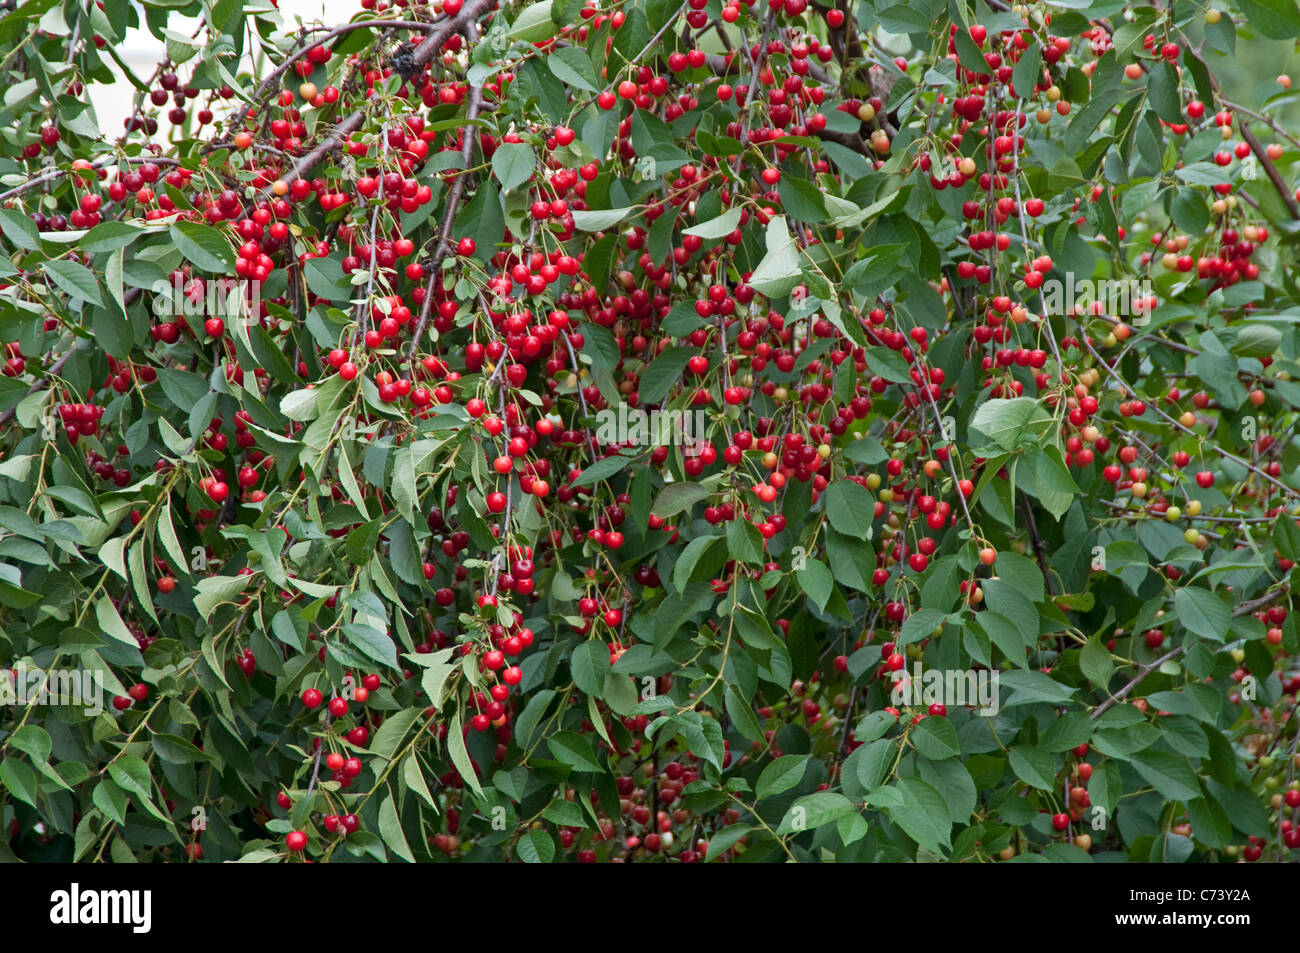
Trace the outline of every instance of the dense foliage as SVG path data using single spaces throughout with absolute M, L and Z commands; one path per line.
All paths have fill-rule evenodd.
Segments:
M 1300 558 L 1300 295 L 1295 271 L 1297 137 L 1270 117 L 1292 98 L 1284 75 L 1238 104 L 1215 79 L 1265 41 L 1300 38 L 1295 0 L 1195 3 L 801 0 L 362 1 L 347 23 L 295 26 L 262 2 L 18 0 L 0 11 L 0 335 L 0 656 L 15 677 L 0 716 L 5 854 L 22 859 L 691 861 L 1294 860 L 1300 844 L 1292 562 Z M 126 129 L 101 128 L 87 92 L 124 74 L 138 91 Z M 135 76 L 116 50 L 129 26 L 148 29 L 168 50 L 153 76 Z

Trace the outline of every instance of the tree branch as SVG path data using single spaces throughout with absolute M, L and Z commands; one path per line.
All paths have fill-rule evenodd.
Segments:
M 496 0 L 470 0 L 456 17 L 441 22 L 416 48 L 412 55 L 414 68 L 418 70 L 430 62 L 452 34 L 465 29 L 491 8 Z M 341 121 L 327 137 L 311 151 L 298 160 L 291 169 L 281 176 L 281 181 L 290 182 L 294 179 L 303 178 L 328 155 L 341 147 L 347 138 L 362 127 L 370 112 L 371 102 L 366 104 Z M 263 193 L 263 198 L 269 192 L 270 186 Z

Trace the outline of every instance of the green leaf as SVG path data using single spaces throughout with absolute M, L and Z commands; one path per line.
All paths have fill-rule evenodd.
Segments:
M 712 836 L 709 840 L 705 858 L 706 862 L 714 860 L 736 845 L 747 834 L 754 829 L 748 825 L 737 823 L 724 828 Z
M 1029 745 L 1017 745 L 1010 749 L 1008 755 L 1009 764 L 1018 778 L 1031 786 L 1042 790 L 1051 791 L 1056 789 L 1054 759 L 1052 754 L 1040 748 Z
M 687 482 L 683 483 L 674 482 L 668 485 L 660 493 L 651 510 L 651 514 L 663 519 L 668 519 L 688 509 L 709 497 L 711 492 L 700 484 Z
M 109 220 L 100 223 L 89 230 L 79 243 L 82 252 L 93 255 L 116 250 L 128 246 L 145 232 L 139 225 L 127 222 Z
M 1086 678 L 1093 684 L 1103 689 L 1107 687 L 1114 674 L 1115 668 L 1108 649 L 1099 636 L 1092 636 L 1080 652 L 1080 668 Z
M 153 783 L 147 765 L 141 758 L 129 755 L 120 757 L 108 765 L 108 774 L 118 786 L 135 796 L 137 804 L 160 820 L 166 823 L 170 821 L 154 803 L 152 796 Z
M 510 192 L 530 180 L 534 171 L 536 160 L 535 154 L 531 146 L 525 143 L 506 143 L 499 146 L 492 156 L 493 171 L 505 192 Z
M 96 617 L 101 631 L 112 638 L 133 648 L 138 648 L 138 643 L 121 617 L 111 598 L 106 595 L 100 597 L 96 603 Z
M 720 538 L 715 536 L 699 536 L 689 542 L 673 566 L 671 580 L 675 588 L 683 591 L 695 575 L 696 567 L 702 563 L 711 575 L 712 570 L 721 565 L 722 560 L 710 552 L 715 543 L 720 542 Z M 706 554 L 710 555 L 709 560 L 705 561 Z M 665 604 L 661 609 L 667 609 L 669 605 Z
M 1157 751 L 1147 751 L 1133 756 L 1130 762 L 1136 771 L 1162 795 L 1169 800 L 1186 802 L 1201 797 L 1203 793 L 1195 774 L 1183 759 L 1171 754 Z
M 590 92 L 597 92 L 598 79 L 590 58 L 586 51 L 578 47 L 562 47 L 552 51 L 545 62 L 555 76 L 568 86 Z
M 957 756 L 961 752 L 956 731 L 949 718 L 932 716 L 923 719 L 908 736 L 921 756 L 934 761 L 938 761 Z
M 52 740 L 47 731 L 39 726 L 28 724 L 12 734 L 8 740 L 9 745 L 30 756 L 35 763 L 42 764 L 48 762 L 52 747 Z
M 834 581 L 830 570 L 818 559 L 806 558 L 802 567 L 796 570 L 796 577 L 800 588 L 817 607 L 819 611 L 824 611 L 834 589 Z
M 1160 119 L 1170 123 L 1184 122 L 1185 118 L 1182 114 L 1177 77 L 1172 64 L 1161 58 L 1150 65 L 1148 76 L 1148 101 Z
M 467 750 L 464 738 L 460 712 L 456 711 L 452 716 L 448 727 L 447 740 L 449 753 L 453 764 L 466 785 L 479 797 L 483 796 L 482 788 Z
M 834 822 L 840 818 L 856 812 L 854 804 L 842 794 L 830 791 L 820 791 L 800 798 L 790 807 L 777 830 L 778 834 L 798 833 L 815 829 L 825 824 Z
M 935 788 L 918 778 L 913 777 L 900 780 L 893 786 L 902 797 L 902 802 L 887 809 L 890 819 L 923 848 L 938 853 L 941 848 L 951 849 L 951 836 L 952 819 L 945 799 Z
M 576 771 L 586 773 L 597 773 L 602 770 L 592 750 L 590 742 L 584 737 L 572 731 L 565 731 L 557 734 L 546 740 L 554 759 L 569 765 Z
M 171 764 L 182 765 L 207 761 L 208 757 L 203 751 L 190 742 L 176 735 L 164 733 L 150 735 L 151 746 L 160 759 Z
M 497 253 L 496 244 L 502 240 L 505 228 L 505 220 L 498 191 L 489 181 L 484 181 L 478 188 L 473 198 L 457 217 L 454 230 L 457 236 L 475 238 L 476 246 L 474 257 L 480 261 L 486 261 Z
M 728 521 L 726 529 L 727 549 L 730 557 L 739 562 L 760 565 L 764 563 L 763 541 L 758 529 L 744 518 Z
M 590 640 L 580 644 L 574 649 L 570 659 L 570 670 L 575 685 L 586 694 L 591 696 L 602 697 L 606 675 L 610 669 L 608 645 L 599 640 Z
M 518 840 L 515 850 L 520 860 L 526 863 L 550 864 L 554 858 L 556 851 L 554 840 L 547 832 L 540 830 L 534 830 L 526 833 Z
M 778 192 L 783 210 L 798 221 L 807 224 L 822 222 L 828 218 L 825 200 L 818 186 L 804 179 L 791 176 L 783 176 L 778 185 Z
M 1033 473 L 1034 493 L 1056 520 L 1061 519 L 1082 492 L 1069 472 L 1055 447 L 1048 447 L 1043 452 L 1028 454 L 1024 460 Z
M 1238 5 L 1245 16 L 1245 22 L 1264 36 L 1274 40 L 1294 40 L 1300 33 L 1300 13 L 1294 0 L 1239 0 Z M 1222 19 L 1230 19 L 1230 15 L 1226 13 Z
M 615 455 L 597 461 L 583 471 L 578 481 L 582 485 L 592 485 L 600 481 L 605 480 L 621 471 L 633 462 L 633 458 Z
M 600 210 L 578 210 L 573 212 L 575 227 L 583 231 L 592 232 L 604 231 L 609 229 L 623 221 L 636 210 L 632 207 L 621 207 L 623 208 Z
M 889 459 L 889 454 L 875 438 L 864 435 L 854 440 L 847 447 L 844 452 L 846 459 L 871 466 L 884 462 Z
M 13 758 L 0 759 L 0 783 L 15 797 L 38 809 L 38 787 L 35 772 L 25 763 Z
M 320 412 L 318 405 L 320 391 L 315 388 L 291 391 L 283 396 L 280 400 L 279 407 L 282 414 L 292 420 L 303 421 L 314 419 Z
M 1094 728 L 1093 721 L 1081 712 L 1068 712 L 1049 724 L 1040 741 L 1042 748 L 1050 752 L 1057 753 L 1077 747 L 1090 739 Z
M 512 23 L 507 36 L 512 39 L 530 43 L 538 43 L 548 39 L 556 34 L 558 27 L 552 18 L 552 0 L 541 0 L 526 7 Z
M 120 825 L 125 825 L 126 821 L 127 796 L 123 790 L 110 779 L 103 779 L 96 786 L 92 794 L 92 802 L 100 811 Z M 0 762 L 0 775 L 3 774 L 4 764 Z
M 1214 642 L 1222 642 L 1226 639 L 1231 621 L 1231 613 L 1227 605 L 1213 593 L 1207 590 L 1193 587 L 1182 587 L 1174 593 L 1174 610 L 1177 618 L 1191 633 Z
M 379 831 L 380 835 L 389 848 L 399 857 L 409 863 L 415 863 L 415 858 L 407 841 L 391 794 L 387 794 L 382 801 L 379 811 Z
M 797 244 L 783 215 L 775 215 L 769 220 L 765 234 L 766 253 L 749 278 L 748 284 L 770 298 L 777 298 L 789 293 L 801 278 L 800 258 Z
M 783 755 L 770 763 L 764 768 L 755 785 L 755 801 L 783 793 L 798 785 L 805 774 L 810 755 Z
M 638 387 L 638 396 L 642 406 L 657 404 L 666 398 L 680 378 L 688 362 L 695 352 L 688 348 L 669 348 L 663 352 L 641 372 Z
M 1012 689 L 1012 695 L 1007 699 L 1004 708 L 1029 703 L 1046 703 L 1056 705 L 1062 705 L 1070 702 L 1075 690 L 1039 671 L 1004 672 L 1000 678 L 1000 687 Z
M 411 728 L 421 716 L 421 712 L 414 708 L 406 708 L 388 715 L 372 739 L 369 747 L 372 752 L 386 760 L 392 760 Z
M 910 381 L 910 369 L 908 364 L 901 354 L 887 348 L 879 347 L 868 347 L 864 353 L 864 359 L 870 372 L 888 381 L 896 383 L 906 383 Z
M 755 716 L 752 703 L 742 698 L 733 687 L 727 686 L 724 692 L 724 702 L 727 713 L 735 729 L 751 741 L 764 742 L 763 727 Z M 611 678 L 620 677 L 622 681 L 630 686 L 632 698 L 636 699 L 635 688 L 626 676 L 611 676 Z M 616 708 L 619 714 L 626 714 Z
M 1248 357 L 1259 358 L 1271 356 L 1277 351 L 1282 342 L 1282 331 L 1274 326 L 1257 322 L 1243 325 L 1239 327 L 1236 340 L 1231 348 L 1232 353 L 1240 357 Z
M 343 625 L 342 632 L 348 643 L 367 657 L 391 669 L 400 670 L 393 640 L 384 633 L 369 626 L 357 624 Z
M 26 250 L 39 250 L 41 246 L 39 234 L 35 224 L 29 217 L 14 209 L 0 208 L 0 229 L 8 240 L 17 247 Z
M 222 237 L 223 231 L 195 222 L 177 222 L 171 226 L 169 233 L 173 243 L 186 259 L 205 271 L 228 274 L 234 271 L 234 253 L 229 241 Z
M 738 207 L 729 210 L 714 218 L 683 230 L 684 235 L 694 236 L 709 241 L 715 241 L 723 239 L 739 227 L 743 210 Z
M 50 260 L 43 263 L 42 267 L 46 275 L 56 287 L 78 300 L 104 307 L 104 301 L 94 274 L 84 266 L 70 261 L 60 260 Z
M 1052 418 L 1036 400 L 1024 397 L 1008 398 L 996 398 L 988 400 L 977 409 L 970 423 L 971 428 L 990 438 L 1008 453 L 1019 449 L 1022 439 L 1027 439 L 1032 443 L 1041 438 L 1052 424 Z
M 872 524 L 875 501 L 870 492 L 854 481 L 844 478 L 831 482 L 824 495 L 827 517 L 834 530 L 864 541 L 872 539 Z
M 928 637 L 944 622 L 947 614 L 942 611 L 931 608 L 924 608 L 912 613 L 905 621 L 899 633 L 898 646 L 904 646 L 919 642 Z

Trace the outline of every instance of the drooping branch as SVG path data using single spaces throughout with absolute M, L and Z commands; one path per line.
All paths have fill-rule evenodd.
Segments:
M 282 175 L 281 179 L 286 182 L 304 178 L 326 157 L 341 147 L 349 137 L 363 126 L 373 106 L 368 102 L 341 121 L 316 147 L 296 161 L 293 167 Z M 495 0 L 470 0 L 456 17 L 444 20 L 417 46 L 412 55 L 413 67 L 417 70 L 428 64 L 452 35 L 467 28 L 494 5 Z
M 1140 666 L 1138 673 L 1115 694 L 1098 705 L 1090 714 L 1090 718 L 1096 719 L 1107 710 L 1122 701 L 1142 682 L 1167 661 L 1174 659 L 1186 651 L 1186 643 L 1183 643 L 1149 663 Z M 1269 592 L 1262 596 L 1239 605 L 1231 614 L 1232 618 L 1239 618 L 1250 614 L 1273 603 L 1289 593 L 1289 586 L 1284 582 L 1280 587 Z
M 260 109 L 283 75 L 296 63 L 309 54 L 312 49 L 323 47 L 334 39 L 359 29 L 404 29 L 431 32 L 438 29 L 439 24 L 408 20 L 366 20 L 345 24 L 334 28 L 318 27 L 304 29 L 300 35 L 300 40 L 305 40 L 310 36 L 314 36 L 310 43 L 305 43 L 292 53 L 274 70 L 264 78 L 251 98 L 250 104 L 234 113 L 229 122 L 228 133 L 232 133 L 238 124 Z
M 1300 219 L 1300 206 L 1297 202 L 1294 195 L 1282 177 L 1274 162 L 1268 156 L 1266 150 L 1244 121 L 1240 121 L 1239 127 L 1243 139 L 1249 146 L 1253 154 L 1262 167 L 1290 213 L 1293 219 Z

